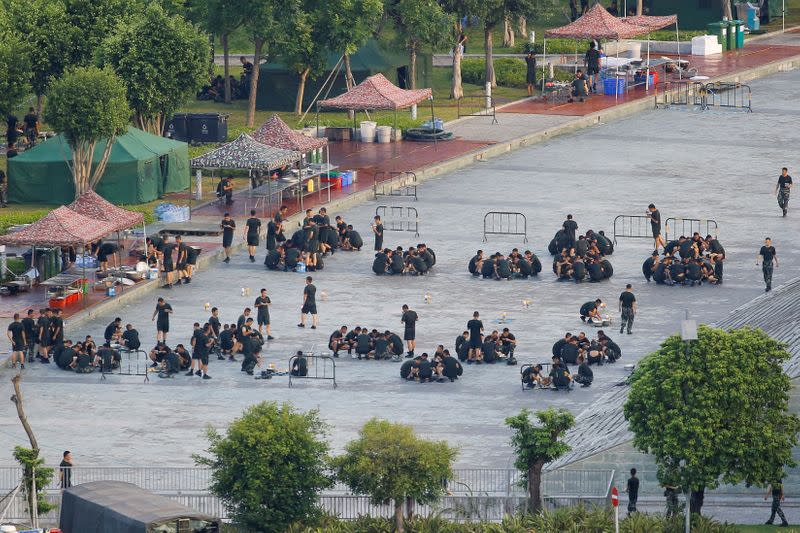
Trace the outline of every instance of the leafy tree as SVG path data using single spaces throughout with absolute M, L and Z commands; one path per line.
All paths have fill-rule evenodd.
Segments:
M 345 78 L 348 89 L 355 85 L 350 62 L 350 56 L 360 48 L 374 35 L 383 15 L 383 4 L 381 0 L 327 0 L 320 5 L 320 14 L 325 23 L 325 40 L 328 48 L 344 55 Z
M 134 119 L 137 127 L 158 135 L 162 134 L 166 119 L 176 111 L 201 88 L 207 79 L 208 40 L 196 26 L 187 22 L 179 15 L 168 15 L 160 5 L 153 3 L 127 24 L 119 25 L 115 33 L 105 40 L 98 54 L 101 64 L 110 66 L 125 83 L 129 104 L 134 112 Z
M 700 514 L 705 490 L 717 487 L 720 483 L 757 485 L 783 478 L 784 466 L 794 466 L 791 453 L 800 429 L 800 418 L 788 412 L 790 383 L 781 366 L 790 357 L 782 345 L 758 329 L 742 329 L 730 331 L 701 326 L 689 349 L 677 334 L 667 338 L 658 350 L 641 361 L 632 376 L 630 393 L 623 410 L 634 435 L 634 447 L 652 455 L 658 467 L 658 479 L 664 485 L 679 486 L 692 491 L 691 511 Z
M 10 31 L 6 33 L 0 32 L 0 72 L 3 72 L 0 76 L 0 116 L 4 117 L 20 105 L 29 91 L 30 69 L 28 55 L 18 53 L 24 49 L 19 37 Z
M 429 50 L 438 49 L 448 43 L 453 22 L 453 17 L 445 12 L 443 8 L 434 0 L 399 0 L 392 8 L 390 15 L 393 19 L 401 42 L 409 54 L 410 64 L 410 85 L 412 89 L 416 89 L 416 68 L 417 54 Z
M 75 186 L 76 197 L 89 190 L 94 190 L 102 176 L 116 136 L 124 132 L 129 122 L 131 114 L 122 80 L 109 69 L 100 69 L 96 67 L 78 67 L 66 73 L 63 77 L 52 84 L 48 97 L 48 104 L 46 110 L 46 120 L 58 132 L 63 134 L 72 152 L 72 160 L 71 169 Z M 100 161 L 94 162 L 94 152 L 98 143 L 105 143 Z M 97 164 L 92 172 L 92 166 Z
M 505 419 L 505 424 L 515 431 L 510 441 L 516 453 L 515 467 L 522 472 L 522 480 L 527 483 L 532 511 L 537 512 L 542 509 L 541 490 L 541 478 L 544 465 L 558 458 L 570 450 L 570 446 L 560 440 L 564 433 L 574 425 L 574 417 L 568 410 L 549 408 L 534 414 L 539 424 L 534 423 L 531 419 L 529 409 L 523 409 L 519 414 Z
M 325 69 L 326 63 L 325 23 L 320 10 L 320 3 L 315 0 L 301 0 L 302 17 L 298 17 L 291 22 L 292 26 L 285 31 L 294 36 L 293 46 L 285 50 L 280 54 L 286 64 L 291 66 L 298 76 L 298 83 L 295 104 L 295 113 L 301 115 L 306 83 L 309 78 L 313 79 Z
M 253 70 L 250 80 L 248 108 L 246 126 L 254 127 L 256 101 L 261 59 L 267 55 L 289 54 L 297 44 L 293 35 L 284 30 L 302 24 L 306 15 L 301 9 L 300 0 L 242 0 L 245 20 L 245 27 L 254 44 L 254 53 Z
M 14 30 L 25 36 L 23 46 L 30 61 L 30 84 L 37 99 L 37 111 L 41 114 L 42 98 L 52 81 L 61 76 L 68 65 L 71 44 L 74 38 L 75 29 L 69 24 L 65 4 L 60 1 L 46 0 L 14 0 L 8 3 Z
M 453 51 L 452 74 L 450 98 L 455 99 L 460 99 L 463 95 L 463 91 L 461 69 L 461 64 L 463 57 L 460 46 L 458 44 L 463 29 L 461 23 L 462 17 L 466 16 L 470 17 L 480 12 L 481 0 L 439 0 L 445 12 L 453 15 L 452 24 L 452 45 L 451 50 Z
M 95 52 L 102 42 L 115 28 L 119 24 L 125 23 L 135 5 L 127 0 L 65 0 L 67 15 L 70 27 L 79 29 L 72 33 L 71 53 L 67 63 L 70 66 L 85 66 L 93 64 Z
M 231 103 L 230 66 L 229 41 L 230 35 L 244 23 L 243 14 L 241 8 L 241 0 L 208 0 L 205 3 L 206 7 L 205 20 L 205 27 L 213 34 L 219 36 L 223 51 L 224 88 L 225 92 L 224 99 L 225 103 Z
M 355 493 L 368 494 L 375 505 L 393 500 L 395 511 L 395 524 L 397 531 L 403 532 L 403 504 L 406 499 L 423 503 L 435 501 L 443 494 L 447 481 L 453 478 L 452 465 L 458 451 L 449 446 L 446 441 L 431 441 L 418 438 L 410 426 L 371 418 L 362 428 L 357 439 L 347 444 L 344 455 L 334 458 L 333 463 L 337 478 L 343 482 Z
M 44 467 L 45 461 L 39 454 L 39 450 L 30 449 L 20 446 L 14 446 L 13 456 L 23 468 L 23 477 L 22 482 L 27 498 L 29 516 L 33 516 L 31 507 L 36 503 L 37 515 L 42 515 L 47 513 L 56 508 L 56 505 L 50 503 L 46 498 L 46 489 L 53 479 L 54 472 L 52 468 Z
M 247 409 L 241 417 L 233 421 L 224 436 L 210 427 L 206 433 L 210 443 L 208 450 L 209 457 L 193 456 L 197 464 L 212 467 L 211 491 L 222 500 L 237 523 L 255 531 L 271 533 L 281 533 L 294 522 L 315 517 L 319 512 L 316 506 L 318 491 L 330 486 L 331 482 L 326 473 L 329 446 L 324 437 L 327 429 L 315 410 L 304 413 L 297 412 L 287 403 L 262 402 Z

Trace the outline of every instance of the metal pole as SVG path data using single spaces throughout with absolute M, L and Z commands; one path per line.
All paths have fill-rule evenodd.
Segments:
M 783 0 L 782 3 L 782 32 L 785 32 L 785 13 L 786 11 L 785 0 Z
M 690 491 L 687 484 L 687 489 L 685 493 L 685 501 L 686 499 L 685 508 L 685 528 L 684 526 L 685 533 L 691 533 L 690 502 Z
M 541 80 L 542 88 L 542 93 L 544 93 L 546 74 L 547 61 L 546 56 L 546 37 L 543 40 L 543 46 L 542 77 L 542 82 Z
M 615 533 L 619 533 L 619 507 L 617 504 L 614 508 L 615 512 L 614 521 L 615 530 Z
M 649 91 L 649 80 L 650 58 L 650 35 L 648 32 L 647 51 L 647 59 L 645 73 L 645 79 L 646 91 Z
M 679 80 L 683 79 L 682 78 L 681 61 L 680 46 L 679 31 L 678 22 L 676 18 L 675 28 L 676 32 L 676 40 L 678 60 L 678 64 Z M 666 74 L 666 68 L 665 71 Z

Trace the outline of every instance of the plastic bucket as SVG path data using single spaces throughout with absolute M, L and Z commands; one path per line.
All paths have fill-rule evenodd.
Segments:
M 392 127 L 388 126 L 381 126 L 377 128 L 377 143 L 390 143 L 392 135 Z
M 362 123 L 360 127 L 360 132 L 361 142 L 374 142 L 376 130 L 376 126 L 371 125 L 375 123 L 368 124 Z

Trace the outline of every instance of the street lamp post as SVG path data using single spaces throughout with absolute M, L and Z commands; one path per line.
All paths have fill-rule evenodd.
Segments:
M 690 320 L 688 310 L 686 310 L 684 319 L 681 323 L 681 330 L 680 335 L 685 344 L 685 353 L 687 365 L 689 365 L 691 341 L 698 341 L 697 326 L 696 320 Z M 691 528 L 690 487 L 686 482 L 685 489 L 685 533 L 690 533 Z M 682 472 L 686 466 L 686 462 L 683 458 L 680 462 Z M 684 403 L 686 402 L 685 391 L 684 389 Z

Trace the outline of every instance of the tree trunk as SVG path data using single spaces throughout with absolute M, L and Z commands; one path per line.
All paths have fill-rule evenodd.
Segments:
M 486 73 L 485 80 L 490 83 L 491 87 L 494 88 L 497 86 L 493 62 L 493 41 L 492 28 L 489 26 L 485 26 L 485 63 Z
M 115 141 L 115 136 L 108 139 L 101 158 L 96 168 L 89 181 L 88 188 L 91 190 L 95 190 L 104 173 L 111 152 Z M 90 169 L 91 167 L 91 161 L 90 163 Z
M 463 97 L 463 91 L 461 71 L 461 64 L 462 56 L 460 46 L 456 45 L 453 57 L 453 68 L 451 89 L 450 98 L 457 100 Z
M 413 519 L 414 513 L 414 499 L 410 497 L 406 497 L 406 519 L 410 521 L 411 520 Z
M 36 110 L 37 114 L 40 118 L 40 122 L 41 120 L 43 109 L 43 94 L 39 94 L 37 95 L 36 96 Z
M 515 36 L 513 27 L 510 21 L 508 16 L 506 16 L 503 21 L 503 47 L 508 48 L 512 48 L 515 44 Z
M 20 385 L 21 375 L 17 374 L 11 379 L 14 390 L 14 395 L 10 398 L 16 407 L 18 417 L 29 439 L 33 453 L 33 461 L 37 460 L 39 453 L 39 449 L 37 440 L 24 412 L 23 399 Z M 31 469 L 30 482 L 25 488 L 29 513 L 34 527 L 38 527 L 38 496 L 35 481 L 35 469 Z
M 394 515 L 396 530 L 399 533 L 403 533 L 404 529 L 403 508 L 403 500 L 398 498 L 394 500 Z
M 248 104 L 248 109 L 246 126 L 251 128 L 254 127 L 256 100 L 256 96 L 258 84 L 259 72 L 260 68 L 259 68 L 264 39 L 256 37 L 254 40 L 254 57 L 252 73 L 250 77 L 250 82 Z
M 410 72 L 409 77 L 410 75 L 410 88 L 413 90 L 417 88 L 416 77 L 416 68 L 417 58 L 416 49 L 412 48 L 410 52 Z
M 704 501 L 704 495 L 705 487 L 701 487 L 697 490 L 691 492 L 690 497 L 690 510 L 691 514 L 696 514 L 700 515 Z
M 300 73 L 296 98 L 295 113 L 298 115 L 302 115 L 304 92 L 307 79 L 311 69 L 307 67 Z
M 209 78 L 212 79 L 214 78 L 215 66 L 215 38 L 213 34 L 209 34 L 209 42 L 210 46 L 209 49 L 210 53 L 209 72 Z
M 520 16 L 518 22 L 519 32 L 522 38 L 527 40 L 528 38 L 527 23 L 526 17 L 524 16 Z
M 728 20 L 732 20 L 733 18 L 732 13 L 731 4 L 730 0 L 721 0 L 721 7 L 722 17 Z
M 530 513 L 535 514 L 542 510 L 541 487 L 541 475 L 544 464 L 543 462 L 538 461 L 529 467 L 528 472 L 528 488 L 530 504 Z
M 636 13 L 637 16 L 641 16 L 643 13 L 643 0 L 637 0 Z
M 224 101 L 226 104 L 230 104 L 232 99 L 231 92 L 231 87 L 229 73 L 230 73 L 229 56 L 229 51 L 228 34 L 224 33 L 221 37 L 221 41 L 223 49 L 224 74 Z

